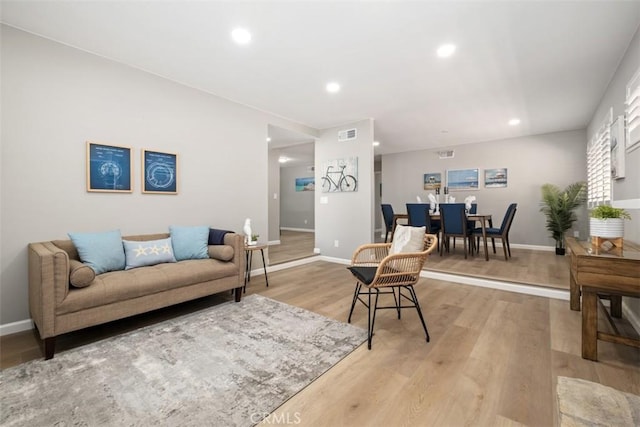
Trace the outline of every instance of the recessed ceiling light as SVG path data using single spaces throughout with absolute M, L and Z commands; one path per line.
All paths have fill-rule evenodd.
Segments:
M 290 160 L 290 159 L 284 156 L 280 156 L 282 157 L 279 157 L 279 162 L 281 163 L 285 163 Z
M 327 83 L 326 88 L 327 91 L 331 93 L 336 93 L 340 91 L 340 86 L 338 83 L 334 82 L 329 82 L 331 83 Z
M 456 49 L 456 45 L 452 44 L 445 44 L 440 46 L 437 50 L 437 55 L 442 58 L 450 57 L 454 54 Z
M 378 141 L 373 141 L 373 146 L 377 147 L 378 146 L 380 145 L 380 142 Z
M 508 124 L 511 126 L 515 126 L 521 123 L 520 119 L 516 118 L 512 118 L 514 119 L 509 120 Z
M 237 28 L 232 31 L 231 35 L 233 39 L 236 43 L 244 45 L 244 44 L 248 44 L 251 40 L 251 33 L 247 30 L 243 28 Z
M 266 140 L 267 142 L 271 142 L 271 138 L 269 137 L 267 137 Z

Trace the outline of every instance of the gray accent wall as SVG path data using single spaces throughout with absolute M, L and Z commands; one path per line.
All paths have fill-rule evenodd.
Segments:
M 314 199 L 315 191 L 296 191 L 295 184 L 295 178 L 313 177 L 316 172 L 308 170 L 314 164 L 296 166 L 280 168 L 280 228 L 288 228 L 303 229 L 313 231 L 315 227 Z
M 423 174 L 441 172 L 444 184 L 447 169 L 457 169 L 478 168 L 480 175 L 480 189 L 476 191 L 457 191 L 449 193 L 459 202 L 463 202 L 466 196 L 473 195 L 477 198 L 478 212 L 493 215 L 494 226 L 499 227 L 508 205 L 514 202 L 519 205 L 510 234 L 510 243 L 554 247 L 554 240 L 549 238 L 545 226 L 545 217 L 539 211 L 541 196 L 540 187 L 545 183 L 555 184 L 563 188 L 570 183 L 586 180 L 586 132 L 581 130 L 454 146 L 454 158 L 440 159 L 436 150 L 415 151 L 382 156 L 382 203 L 391 203 L 395 213 L 406 213 L 406 203 L 415 203 L 418 195 L 426 202 L 429 191 L 423 190 Z M 506 188 L 483 188 L 484 170 L 489 168 L 507 168 L 508 184 Z M 580 211 L 581 220 L 576 225 L 582 236 L 586 236 L 585 211 Z M 442 193 L 441 201 L 445 200 Z
M 268 125 L 272 124 L 314 135 L 315 130 L 115 62 L 3 25 L 1 45 L 1 98 L 2 120 L 0 229 L 1 233 L 0 324 L 4 325 L 28 319 L 27 244 L 33 242 L 67 238 L 67 232 L 91 232 L 118 229 L 125 235 L 168 231 L 170 225 L 204 225 L 240 231 L 245 218 L 251 218 L 254 230 L 266 235 L 268 220 L 268 149 L 266 140 Z M 133 159 L 133 190 L 131 194 L 86 192 L 86 141 L 131 147 Z M 141 194 L 140 152 L 142 148 L 177 153 L 179 170 L 178 195 Z

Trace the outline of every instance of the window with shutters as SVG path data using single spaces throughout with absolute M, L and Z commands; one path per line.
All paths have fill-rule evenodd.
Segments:
M 611 203 L 611 165 L 610 148 L 611 144 L 610 137 L 610 127 L 612 123 L 613 115 L 612 109 L 610 109 L 600 126 L 589 142 L 587 152 L 587 172 L 588 194 L 588 207 L 592 208 L 599 205 Z
M 635 74 L 626 86 L 625 108 L 626 122 L 626 143 L 627 151 L 629 151 L 640 147 L 640 69 L 638 69 Z

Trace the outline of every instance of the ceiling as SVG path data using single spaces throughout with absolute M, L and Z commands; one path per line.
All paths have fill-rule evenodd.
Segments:
M 298 1 L 293 2 L 167 1 L 2 1 L 2 22 L 231 100 L 319 129 L 337 126 L 367 118 L 375 119 L 376 154 L 382 154 L 447 146 L 567 130 L 586 128 L 640 22 L 640 1 L 414 1 L 360 2 Z M 252 32 L 252 43 L 241 47 L 231 40 L 230 31 L 241 26 Z M 455 43 L 458 51 L 450 58 L 438 58 L 434 52 L 442 43 Z M 341 92 L 330 94 L 324 90 L 328 81 L 340 82 Z M 282 130 L 282 138 L 272 137 L 274 146 L 297 136 Z M 507 121 L 517 116 L 522 122 L 517 126 L 508 126 Z

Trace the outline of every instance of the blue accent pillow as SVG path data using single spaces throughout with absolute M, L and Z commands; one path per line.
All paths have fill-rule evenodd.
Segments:
M 69 236 L 77 250 L 81 261 L 86 264 L 94 270 L 96 274 L 100 274 L 111 271 L 123 270 L 125 267 L 125 257 L 120 230 L 113 230 L 113 231 L 94 233 L 68 233 Z
M 170 237 L 165 239 L 145 241 L 131 241 L 123 240 L 126 262 L 125 270 L 144 266 L 148 266 L 163 263 L 175 263 L 176 259 L 174 255 Z
M 209 226 L 170 226 L 170 234 L 175 257 L 177 261 L 192 259 L 205 259 L 209 258 L 208 251 Z
M 210 228 L 209 232 L 208 243 L 210 245 L 223 245 L 224 243 L 224 238 L 227 233 L 232 233 L 232 231 Z

